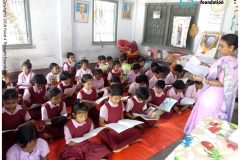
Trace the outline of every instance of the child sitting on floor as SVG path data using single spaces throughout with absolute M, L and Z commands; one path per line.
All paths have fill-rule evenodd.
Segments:
M 134 96 L 135 94 L 136 89 L 140 87 L 141 86 L 148 88 L 147 87 L 148 81 L 148 77 L 144 74 L 137 76 L 135 82 L 130 84 L 128 91 L 128 95 L 130 96 Z
M 32 79 L 32 86 L 28 87 L 28 89 L 25 89 L 22 99 L 23 99 L 22 105 L 27 107 L 30 108 L 33 104 L 37 104 L 40 106 L 46 102 L 47 89 L 47 82 L 45 78 L 42 74 L 36 74 Z M 36 119 L 40 119 L 41 117 L 41 107 L 39 107 L 29 110 L 29 112 L 32 118 Z
M 56 87 L 51 87 L 47 92 L 47 96 L 49 100 L 49 101 L 43 104 L 41 108 L 41 120 L 42 120 L 39 125 L 39 129 L 40 137 L 45 139 L 49 139 L 51 143 L 53 140 L 51 139 L 55 138 L 59 138 L 64 137 L 64 132 L 63 128 L 67 120 L 65 119 L 58 122 L 59 119 L 56 119 L 56 123 L 55 121 L 51 121 L 51 125 L 46 124 L 45 121 L 58 116 L 62 116 L 62 115 L 66 114 L 66 106 L 65 102 L 62 101 L 62 94 L 61 90 Z
M 106 57 L 103 55 L 99 55 L 101 56 L 98 56 L 99 63 L 95 66 L 95 69 L 98 69 L 101 64 L 104 65 L 108 65 L 106 62 Z M 104 86 L 107 86 L 108 85 L 107 74 L 107 67 L 104 71 L 103 69 L 103 73 L 102 77 L 104 80 Z
M 188 87 L 185 93 L 185 97 L 191 98 L 197 100 L 198 100 L 199 97 L 202 91 L 203 85 L 203 83 L 199 81 L 194 81 L 194 84 Z M 195 104 L 194 104 L 190 106 L 192 107 L 190 108 L 193 108 Z
M 153 127 L 157 128 L 160 127 L 156 124 L 157 120 L 145 120 L 141 117 L 138 117 L 132 114 L 135 113 L 142 114 L 147 109 L 147 105 L 146 101 L 149 97 L 149 92 L 147 88 L 145 87 L 141 87 L 141 86 L 136 89 L 136 95 L 132 97 L 127 100 L 126 111 L 126 113 L 127 117 L 144 122 L 144 124 L 141 124 L 137 125 L 138 128 L 142 130 Z
M 81 65 L 81 69 L 78 70 L 76 74 L 76 80 L 78 83 L 78 85 L 81 81 L 81 77 L 85 74 L 91 74 L 92 76 L 92 72 L 88 67 L 89 61 L 86 59 L 82 59 L 80 63 Z
M 159 66 L 157 62 L 155 62 L 155 61 L 151 63 L 151 69 L 145 73 L 147 76 L 149 81 L 154 75 L 154 72 L 157 66 Z
M 169 90 L 168 90 L 167 94 L 169 98 L 173 98 L 173 99 L 177 100 L 177 102 L 173 107 L 173 109 L 178 113 L 176 114 L 181 115 L 183 110 L 188 111 L 188 107 L 189 109 L 190 105 L 182 105 L 179 103 L 184 96 L 182 92 L 185 88 L 185 85 L 183 81 L 182 80 L 178 80 L 173 83 L 173 87 Z
M 114 84 L 121 84 L 121 81 L 119 77 L 117 76 L 112 76 L 112 77 L 110 81 L 110 86 Z M 104 91 L 103 97 L 106 96 L 108 96 L 109 92 L 109 87 L 106 87 Z
M 120 61 L 116 60 L 113 62 L 113 68 L 108 74 L 108 75 L 107 79 L 110 85 L 110 81 L 113 76 L 121 76 L 122 72 L 121 74 L 120 67 Z
M 157 66 L 155 70 L 154 71 L 154 76 L 150 79 L 149 84 L 149 89 L 153 89 L 155 85 L 158 80 L 162 80 L 162 77 L 164 72 L 162 68 L 163 67 Z
M 54 63 L 51 63 L 49 67 L 51 71 L 46 77 L 47 83 L 49 87 L 57 85 L 58 82 L 56 81 L 55 80 L 53 84 L 51 76 L 54 75 L 60 75 L 59 68 L 58 64 Z
M 76 99 L 76 93 L 78 92 L 77 88 L 71 96 L 66 96 L 68 95 L 64 94 L 65 89 L 69 88 L 73 88 L 74 86 L 73 82 L 71 80 L 71 74 L 67 71 L 63 71 L 60 75 L 60 81 L 62 82 L 58 83 L 57 88 L 58 88 L 62 91 L 63 95 L 63 101 L 66 103 L 67 107 L 71 106 Z
M 16 90 L 14 89 L 6 89 L 3 93 L 2 98 L 3 102 L 2 113 L 2 130 L 8 130 L 15 129 L 20 125 L 31 119 L 31 117 L 28 111 L 28 108 L 24 106 L 17 104 L 18 96 L 18 94 Z M 16 132 L 12 131 L 14 132 L 7 132 L 2 134 L 2 152 L 3 158 L 4 160 L 8 149 L 15 143 L 14 141 L 14 137 Z
M 103 127 L 107 124 L 112 123 L 116 123 L 121 119 L 123 119 L 123 113 L 125 109 L 121 100 L 121 99 L 123 95 L 123 90 L 121 85 L 119 84 L 115 84 L 110 86 L 109 93 L 109 101 L 102 106 L 100 110 L 99 127 Z M 112 151 L 115 152 L 119 152 L 126 148 L 131 144 L 137 142 L 142 141 L 141 136 L 141 131 L 134 127 L 129 129 L 128 129 L 120 133 L 118 133 L 114 130 L 109 128 L 103 129 L 100 133 L 101 138 L 103 143 Z
M 7 160 L 28 160 L 32 159 L 37 160 L 48 160 L 48 156 L 49 152 L 50 152 L 49 147 L 46 141 L 40 138 L 39 139 L 39 134 L 35 126 L 33 125 L 27 125 L 21 127 L 17 130 L 16 135 L 14 139 L 15 140 L 15 144 L 8 150 L 7 155 Z
M 145 74 L 145 72 L 146 72 L 143 68 L 146 62 L 146 59 L 143 57 L 141 57 L 138 62 L 139 63 L 141 67 L 140 72 L 140 74 Z
M 134 65 L 133 63 L 132 69 L 127 75 L 128 83 L 132 83 L 135 82 L 136 77 L 139 75 L 140 75 L 140 71 L 141 67 L 140 64 L 136 63 Z
M 172 85 L 177 79 L 177 75 L 183 71 L 183 67 L 179 64 L 175 65 L 174 67 L 167 76 L 165 80 L 165 83 L 168 85 Z
M 93 82 L 93 87 L 98 90 L 99 89 L 104 88 L 104 81 L 102 77 L 103 72 L 102 71 L 101 69 L 96 69 L 94 73 Z
M 76 72 L 76 68 L 75 70 L 72 66 L 71 68 L 71 63 L 75 62 L 75 57 L 74 53 L 70 52 L 68 52 L 67 55 L 67 62 L 64 62 L 63 65 L 63 71 L 68 71 L 71 75 L 71 80 L 75 85 L 76 83 L 75 78 Z
M 2 70 L 2 80 L 4 80 L 5 81 L 7 86 L 12 87 L 13 87 L 13 85 L 9 80 L 9 76 L 7 72 L 7 70 Z
M 107 56 L 107 60 L 108 70 L 111 70 L 112 68 L 113 62 L 113 58 L 111 56 Z
M 87 140 L 87 139 L 81 142 L 77 143 L 73 141 L 70 140 L 73 138 L 78 138 L 89 132 L 94 129 L 92 120 L 88 117 L 88 105 L 84 102 L 80 101 L 82 100 L 77 99 L 74 103 L 72 107 L 72 111 L 71 113 L 72 119 L 64 126 L 64 130 L 65 138 L 67 146 L 63 148 L 63 149 L 60 156 L 62 160 L 71 159 L 94 159 L 99 160 L 103 158 L 108 158 L 110 157 L 112 153 L 111 152 L 105 145 L 96 143 L 97 142 Z

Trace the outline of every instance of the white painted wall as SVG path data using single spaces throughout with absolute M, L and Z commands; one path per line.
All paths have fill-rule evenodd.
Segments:
M 7 69 L 11 72 L 17 71 L 21 71 L 21 65 L 26 59 L 30 59 L 31 63 L 32 63 L 33 69 L 48 68 L 50 63 L 55 62 L 60 64 L 61 60 L 60 49 L 60 39 L 59 8 L 59 0 L 31 0 L 30 3 L 31 17 L 31 21 L 32 31 L 33 43 L 37 47 L 33 49 L 17 49 L 7 50 Z

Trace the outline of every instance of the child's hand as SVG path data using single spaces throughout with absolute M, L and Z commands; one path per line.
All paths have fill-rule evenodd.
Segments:
M 80 81 L 78 77 L 75 77 L 75 81 L 79 82 Z
M 149 108 L 150 107 L 154 106 L 154 104 L 150 103 L 148 103 Z
M 138 116 L 137 115 L 133 115 L 132 119 L 136 119 Z
M 34 120 L 31 124 L 30 122 L 30 125 L 35 125 L 36 123 Z
M 69 72 L 71 73 L 73 69 L 73 67 L 70 67 Z

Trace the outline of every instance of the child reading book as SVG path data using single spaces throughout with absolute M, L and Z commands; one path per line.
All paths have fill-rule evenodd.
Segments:
M 163 67 L 157 66 L 155 70 L 154 71 L 154 76 L 150 79 L 149 84 L 149 89 L 153 89 L 153 88 L 158 80 L 162 80 L 162 77 L 164 72 L 162 68 Z
M 73 93 L 72 95 L 67 95 L 63 93 L 65 93 L 65 89 L 75 88 L 74 87 L 74 85 L 72 81 L 71 80 L 71 74 L 67 71 L 63 71 L 60 75 L 60 81 L 62 82 L 58 83 L 57 88 L 58 88 L 62 91 L 63 95 L 63 100 L 66 104 L 67 107 L 71 106 L 76 99 L 76 94 L 75 94 L 78 90 L 76 89 Z
M 113 62 L 113 58 L 111 56 L 107 56 L 107 64 L 109 69 L 112 69 Z
M 32 79 L 32 86 L 28 87 L 28 89 L 25 89 L 22 99 L 23 99 L 23 101 L 22 105 L 27 107 L 29 108 L 34 104 L 39 104 L 39 107 L 29 110 L 29 112 L 32 118 L 36 119 L 40 119 L 41 117 L 41 111 L 40 106 L 46 102 L 45 97 L 47 93 L 47 85 L 46 87 L 47 82 L 45 78 L 42 74 L 36 74 Z
M 88 63 L 90 62 L 86 59 L 82 59 L 80 63 L 81 65 L 81 69 L 78 70 L 76 74 L 76 80 L 78 83 L 78 85 L 81 81 L 81 77 L 85 74 L 91 74 L 92 76 L 92 72 L 88 67 Z
M 109 101 L 102 106 L 100 110 L 99 127 L 103 127 L 107 124 L 112 123 L 116 123 L 121 119 L 123 119 L 123 113 L 125 109 L 121 100 L 123 94 L 123 90 L 121 85 L 119 84 L 114 84 L 110 86 L 109 93 Z M 100 133 L 100 134 L 102 141 L 111 151 L 115 152 L 119 152 L 124 149 L 128 147 L 130 144 L 141 141 L 143 140 L 141 138 L 140 140 L 141 134 L 140 130 L 133 128 L 128 129 L 118 134 L 115 130 L 108 128 L 107 129 L 103 129 Z
M 80 101 L 82 100 L 77 99 L 74 103 L 72 107 L 72 110 L 71 115 L 72 119 L 64 126 L 64 133 L 67 146 L 63 148 L 63 149 L 60 156 L 62 160 L 71 159 L 94 159 L 99 160 L 103 158 L 109 158 L 112 154 L 110 150 L 104 145 L 103 144 L 99 144 L 93 141 L 90 141 L 87 139 L 81 142 L 77 143 L 70 140 L 73 138 L 83 137 L 83 135 L 93 130 L 93 124 L 92 120 L 88 117 L 88 105 L 84 102 Z
M 96 69 L 94 72 L 93 83 L 93 87 L 98 90 L 99 89 L 103 88 L 104 86 L 104 81 L 102 77 L 103 73 L 101 69 Z
M 194 81 L 194 84 L 188 87 L 185 93 L 185 97 L 191 98 L 197 100 L 198 100 L 199 97 L 201 93 L 201 91 L 203 87 L 203 83 L 199 81 Z
M 183 67 L 179 64 L 175 65 L 174 67 L 167 76 L 165 80 L 165 83 L 169 85 L 173 84 L 177 79 L 177 75 L 183 71 Z
M 121 81 L 119 77 L 117 76 L 112 76 L 112 77 L 110 81 L 110 86 L 114 84 L 121 84 Z M 109 92 L 109 87 L 106 87 L 106 89 L 104 91 L 103 97 L 108 96 Z
M 100 55 L 99 57 L 98 55 L 98 59 L 99 63 L 95 66 L 95 69 L 98 69 L 100 65 L 107 65 L 106 61 L 106 57 L 104 55 Z M 103 74 L 102 77 L 104 80 L 104 86 L 107 86 L 108 85 L 107 74 L 107 68 L 103 70 Z
M 2 93 L 7 89 L 7 85 L 5 81 L 3 79 L 2 81 Z
M 15 144 L 8 150 L 7 155 L 7 160 L 28 160 L 32 159 L 37 160 L 48 160 L 48 153 L 50 152 L 49 147 L 46 141 L 40 138 L 39 139 L 39 134 L 35 126 L 33 125 L 26 125 L 28 126 L 23 126 L 19 128 L 14 139 L 15 140 Z
M 9 76 L 7 70 L 2 70 L 2 80 L 4 80 L 6 82 L 7 86 L 12 87 L 13 87 L 13 85 L 9 80 Z
M 49 75 L 46 76 L 47 83 L 49 87 L 57 85 L 58 81 L 52 76 L 55 75 L 60 75 L 59 68 L 58 64 L 54 63 L 51 63 L 49 67 L 51 72 L 47 74 Z
M 15 129 L 20 125 L 31 119 L 31 117 L 28 111 L 28 108 L 25 107 L 17 104 L 18 96 L 18 94 L 16 90 L 14 89 L 6 89 L 3 93 L 2 98 L 3 102 L 2 113 L 2 130 L 8 130 Z M 2 151 L 3 159 L 5 159 L 7 151 L 14 143 L 14 140 L 15 132 L 7 132 L 2 134 Z
M 130 96 L 134 96 L 137 88 L 141 86 L 148 88 L 147 87 L 148 81 L 148 77 L 144 74 L 137 76 L 135 82 L 130 84 L 128 91 L 128 95 Z
M 178 104 L 177 102 L 173 107 L 175 111 L 176 111 L 178 115 L 181 115 L 183 110 L 188 111 L 188 108 L 192 105 L 182 105 L 179 103 L 184 96 L 182 92 L 185 88 L 185 85 L 183 81 L 182 80 L 178 80 L 173 83 L 173 87 L 169 90 L 168 90 L 167 94 L 169 97 L 174 99 L 177 100 Z
M 74 53 L 70 52 L 68 52 L 67 55 L 67 62 L 64 62 L 63 65 L 63 71 L 68 71 L 71 75 L 71 80 L 75 85 L 76 83 L 75 78 L 76 72 L 76 68 L 75 70 L 72 66 L 71 68 L 71 63 L 75 62 L 75 57 Z
M 141 57 L 138 62 L 139 63 L 141 67 L 140 72 L 140 74 L 145 74 L 145 72 L 146 72 L 143 68 L 146 62 L 146 59 L 143 57 Z
M 120 67 L 120 61 L 116 60 L 113 62 L 113 68 L 108 74 L 107 81 L 108 79 L 110 85 L 110 81 L 113 76 L 121 76 L 122 72 L 121 74 Z
M 65 102 L 62 101 L 62 94 L 61 90 L 56 87 L 51 87 L 47 92 L 47 96 L 49 100 L 49 101 L 43 104 L 41 108 L 41 119 L 42 121 L 40 122 L 38 130 L 41 138 L 48 139 L 51 141 L 54 141 L 51 139 L 55 138 L 59 138 L 64 137 L 64 132 L 63 128 L 66 123 L 67 123 L 67 119 L 65 119 L 60 121 L 57 118 L 55 123 L 53 119 L 53 122 L 52 120 L 50 125 L 46 124 L 46 122 L 44 121 L 66 114 L 66 106 Z
M 139 75 L 140 75 L 140 71 L 141 67 L 140 64 L 136 63 L 134 65 L 133 63 L 132 70 L 127 74 L 128 82 L 128 83 L 132 83 L 135 82 L 136 77 Z
M 82 85 L 84 86 L 82 90 L 77 94 L 77 99 L 84 100 L 92 101 L 96 101 L 97 99 L 97 92 L 95 88 L 93 86 L 93 79 L 92 75 L 88 74 L 84 74 L 82 77 L 81 82 L 82 80 Z M 86 104 L 89 106 L 89 110 L 88 117 L 91 118 L 94 124 L 98 124 L 99 122 L 99 112 L 95 106 L 95 105 L 88 103 Z
M 138 117 L 132 114 L 135 113 L 142 114 L 147 109 L 147 105 L 146 101 L 149 97 L 149 92 L 147 88 L 145 87 L 141 87 L 141 86 L 136 89 L 136 95 L 132 97 L 127 100 L 126 110 L 126 114 L 128 118 L 142 121 L 145 124 L 141 124 L 137 125 L 138 128 L 142 130 L 153 127 L 157 128 L 160 127 L 156 124 L 157 120 L 145 120 L 141 117 Z
M 159 66 L 157 62 L 156 63 L 155 61 L 151 63 L 151 69 L 145 73 L 147 76 L 149 81 L 154 75 L 154 70 L 155 70 L 157 66 Z
M 158 106 L 163 103 L 163 102 L 167 97 L 167 91 L 165 89 L 165 82 L 162 80 L 158 80 L 155 85 L 154 89 L 150 91 L 150 95 L 148 101 L 148 106 L 151 107 L 155 105 Z M 171 109 L 170 112 L 164 112 L 164 110 L 160 116 L 161 119 L 168 119 L 172 118 L 174 109 Z

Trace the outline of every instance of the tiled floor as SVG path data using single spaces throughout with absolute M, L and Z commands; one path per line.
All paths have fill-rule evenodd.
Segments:
M 172 144 L 165 149 L 158 153 L 148 159 L 149 160 L 163 160 L 176 148 L 185 137 L 185 136 L 183 137 L 175 142 L 175 143 Z M 235 105 L 234 111 L 233 113 L 232 120 L 231 122 L 235 124 L 238 124 L 238 102 L 236 102 Z

